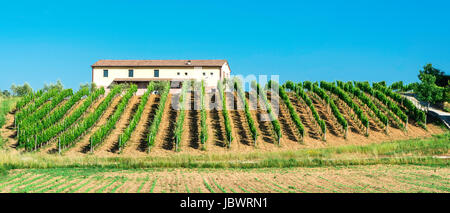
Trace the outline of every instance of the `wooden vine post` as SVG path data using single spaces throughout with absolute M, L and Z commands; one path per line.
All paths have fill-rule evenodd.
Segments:
M 175 151 L 178 152 L 178 137 L 175 137 L 175 144 L 176 148 Z
M 94 149 L 93 147 L 92 138 L 90 138 L 90 152 L 93 153 Z
M 123 152 L 122 151 L 122 138 L 120 134 L 119 136 L 119 153 Z
M 368 137 L 369 135 L 369 125 L 371 124 L 367 123 L 365 136 Z
M 344 130 L 344 139 L 347 139 L 348 135 L 348 125 L 347 125 Z
M 149 145 L 148 148 L 147 152 L 150 153 L 151 149 L 150 143 L 151 139 L 151 135 L 149 135 L 148 142 Z
M 408 123 L 408 118 L 407 116 L 405 123 L 405 131 L 407 131 Z
M 385 128 L 385 132 L 388 136 L 389 135 L 388 128 L 388 119 L 386 119 Z

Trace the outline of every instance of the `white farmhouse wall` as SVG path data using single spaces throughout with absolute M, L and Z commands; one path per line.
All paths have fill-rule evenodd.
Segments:
M 189 79 L 205 80 L 206 86 L 208 87 L 212 87 L 217 85 L 217 81 L 220 80 L 221 74 L 220 72 L 223 71 L 223 67 L 180 67 L 148 67 L 144 68 L 140 67 L 95 67 L 93 70 L 93 82 L 99 86 L 103 87 L 107 87 L 117 78 L 128 78 L 128 70 L 134 70 L 134 78 L 154 78 L 154 70 L 159 70 L 159 78 Z M 103 71 L 108 69 L 108 77 L 103 77 Z M 229 76 L 229 68 L 227 72 Z
M 221 68 L 222 73 L 223 77 L 224 78 L 228 78 L 229 80 L 231 73 L 231 71 L 228 64 L 229 63 L 225 63 Z

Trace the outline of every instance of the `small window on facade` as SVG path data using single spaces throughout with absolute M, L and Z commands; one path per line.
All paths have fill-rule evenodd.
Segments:
M 129 70 L 129 75 L 127 76 L 131 77 L 134 77 L 134 70 Z
M 103 70 L 103 75 L 104 77 L 108 77 L 108 70 Z
M 185 75 L 187 76 L 188 74 L 186 71 Z
M 159 77 L 159 70 L 154 70 L 154 77 Z
M 203 72 L 203 76 L 206 76 L 206 74 L 207 73 Z
M 178 77 L 180 74 L 180 72 L 177 72 Z
M 213 73 L 213 72 L 211 72 L 210 74 L 212 77 Z

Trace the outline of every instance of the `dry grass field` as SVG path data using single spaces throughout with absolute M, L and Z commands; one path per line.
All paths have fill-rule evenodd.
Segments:
M 17 193 L 345 193 L 403 193 L 407 192 L 414 193 L 418 192 L 429 193 L 450 193 L 450 169 L 446 167 L 439 167 L 404 165 L 373 165 L 369 166 L 358 166 L 319 168 L 249 169 L 150 169 L 127 170 L 111 169 L 49 169 L 11 170 L 7 176 L 0 179 L 0 192 Z

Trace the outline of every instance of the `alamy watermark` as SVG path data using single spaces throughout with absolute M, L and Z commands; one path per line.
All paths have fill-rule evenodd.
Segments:
M 204 106 L 206 111 L 215 110 L 224 110 L 222 96 L 219 91 L 218 86 L 221 83 L 224 93 L 224 97 L 226 100 L 226 106 L 227 110 L 245 110 L 244 99 L 247 101 L 249 110 L 253 111 L 258 110 L 258 117 L 263 121 L 271 121 L 271 118 L 277 118 L 279 114 L 279 75 L 258 75 L 260 76 L 250 75 L 245 76 L 239 75 L 234 75 L 229 78 L 217 81 L 215 85 L 207 85 L 205 90 L 204 99 Z M 186 84 L 187 88 L 184 109 L 187 110 L 202 110 L 201 100 L 202 90 L 202 85 L 201 81 L 186 80 L 181 82 L 181 85 Z M 171 106 L 173 110 L 180 110 L 180 96 L 182 89 L 176 89 L 172 95 Z M 274 116 L 269 116 L 268 111 L 269 106 Z M 238 92 L 241 89 L 243 93 Z

